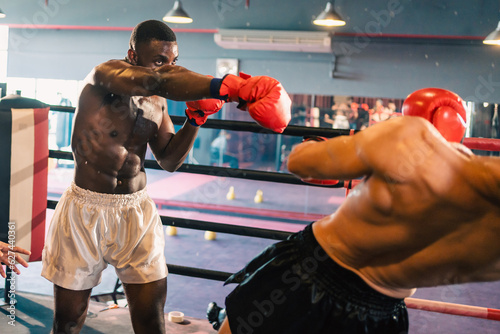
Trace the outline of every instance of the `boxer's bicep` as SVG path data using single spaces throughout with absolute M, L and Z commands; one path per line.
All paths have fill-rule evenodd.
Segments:
M 473 185 L 476 191 L 489 199 L 498 206 L 500 206 L 500 157 L 482 156 L 474 156 L 466 165 L 463 172 L 467 180 L 474 180 Z
M 165 110 L 163 113 L 161 122 L 157 131 L 154 136 L 149 142 L 150 147 L 152 152 L 157 160 L 164 158 L 165 151 L 168 145 L 173 137 L 175 133 L 175 129 L 173 124 L 167 112 Z
M 334 138 L 326 142 L 327 148 L 327 160 L 326 167 L 330 169 L 328 172 L 332 178 L 339 179 L 351 179 L 361 177 L 370 173 L 371 171 L 369 167 L 360 157 L 360 151 L 362 148 L 360 147 L 356 136 L 343 136 Z
M 356 142 L 353 136 L 343 136 L 320 142 L 306 142 L 299 145 L 292 151 L 289 157 L 288 167 L 289 171 L 305 179 L 309 178 L 326 179 L 349 179 L 363 176 L 369 172 L 368 168 L 359 157 L 357 153 Z

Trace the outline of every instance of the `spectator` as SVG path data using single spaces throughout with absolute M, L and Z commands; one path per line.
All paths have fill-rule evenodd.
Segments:
M 212 141 L 210 150 L 211 158 L 211 164 L 228 163 L 231 168 L 239 168 L 239 163 L 238 159 L 235 155 L 227 153 L 228 141 L 231 137 L 230 133 L 222 129 L 218 136 Z
M 336 113 L 332 126 L 332 128 L 337 129 L 349 129 L 350 127 L 349 122 L 347 118 L 343 109 L 338 109 L 336 112 Z
M 351 110 L 348 116 L 349 126 L 349 128 L 355 130 L 357 127 L 357 121 L 359 114 L 358 110 L 359 108 L 359 104 L 355 102 L 352 102 L 350 105 L 350 110 Z
M 362 105 L 361 103 L 361 108 L 358 108 L 358 118 L 356 123 L 356 127 L 358 130 L 362 130 L 368 127 L 369 125 L 369 120 L 370 116 L 369 111 L 369 107 L 367 104 L 363 103 Z

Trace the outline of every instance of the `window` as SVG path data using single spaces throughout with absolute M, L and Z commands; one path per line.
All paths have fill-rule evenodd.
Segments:
M 7 62 L 8 36 L 9 28 L 6 26 L 0 26 L 0 83 L 4 83 L 6 81 L 7 73 Z M 1 91 L 3 87 L 0 87 L 0 97 L 1 97 L 7 94 L 7 92 Z

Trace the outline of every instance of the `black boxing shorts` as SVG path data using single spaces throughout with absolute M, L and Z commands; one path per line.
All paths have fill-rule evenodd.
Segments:
M 408 332 L 408 316 L 406 306 L 403 299 L 397 299 L 381 294 L 370 287 L 356 274 L 340 266 L 328 256 L 317 242 L 313 234 L 311 224 L 301 231 L 290 236 L 287 240 L 271 245 L 255 258 L 244 268 L 230 277 L 225 284 L 232 283 L 240 284 L 227 297 L 225 303 L 229 323 L 232 334 L 270 334 L 343 333 L 347 334 L 364 333 L 399 334 Z

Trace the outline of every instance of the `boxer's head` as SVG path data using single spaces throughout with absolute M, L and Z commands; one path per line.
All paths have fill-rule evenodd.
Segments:
M 451 142 L 461 142 L 466 132 L 466 107 L 464 101 L 456 94 L 448 90 L 437 88 L 424 88 L 411 93 L 405 100 L 402 107 L 402 113 L 406 116 L 416 116 L 424 118 L 433 124 L 445 139 Z
M 131 34 L 127 59 L 131 64 L 141 66 L 153 68 L 159 67 L 165 65 L 174 65 L 178 56 L 178 50 L 175 33 L 163 22 L 155 20 L 149 20 L 140 23 L 136 26 Z

